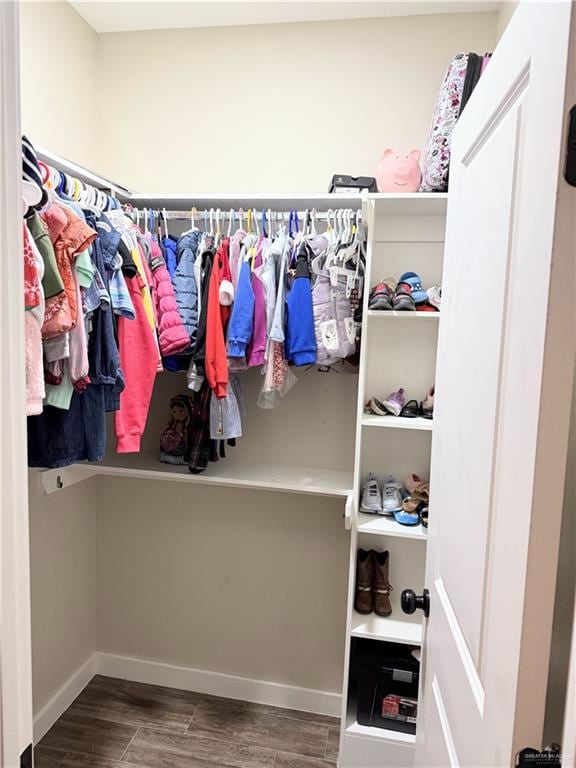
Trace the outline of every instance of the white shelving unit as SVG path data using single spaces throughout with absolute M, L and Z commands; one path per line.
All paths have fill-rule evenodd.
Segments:
M 418 647 L 422 644 L 423 627 L 421 615 L 406 616 L 401 612 L 400 597 L 403 589 L 423 590 L 427 532 L 422 526 L 402 526 L 389 517 L 358 512 L 362 483 L 368 473 L 373 472 L 382 482 L 390 473 L 400 482 L 411 472 L 429 479 L 431 436 L 435 421 L 422 418 L 407 418 L 364 414 L 364 403 L 373 396 L 383 399 L 391 392 L 404 386 L 406 398 L 421 401 L 434 382 L 437 338 L 441 313 L 368 311 L 369 288 L 389 275 L 397 277 L 404 271 L 414 270 L 421 276 L 425 287 L 441 283 L 447 196 L 438 194 L 388 195 L 370 195 L 362 208 L 369 232 L 362 350 L 360 362 L 354 478 L 354 497 L 350 554 L 347 635 L 339 768 L 413 767 L 416 737 L 411 734 L 361 725 L 357 722 L 355 688 L 351 667 L 352 644 L 365 639 Z M 359 614 L 354 609 L 356 554 L 358 547 L 389 551 L 392 613 L 389 617 Z

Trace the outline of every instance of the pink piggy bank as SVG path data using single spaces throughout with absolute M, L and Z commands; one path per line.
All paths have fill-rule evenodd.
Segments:
M 419 190 L 421 182 L 421 171 L 418 163 L 420 156 L 420 150 L 412 150 L 405 156 L 397 154 L 394 150 L 387 148 L 384 152 L 376 170 L 376 179 L 379 192 L 415 192 Z

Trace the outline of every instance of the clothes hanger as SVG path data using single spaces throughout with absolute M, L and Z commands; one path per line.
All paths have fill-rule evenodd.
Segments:
M 260 228 L 256 211 L 255 207 L 253 210 L 253 220 L 258 238 L 260 237 Z
M 264 237 L 268 237 L 266 213 L 264 209 L 262 209 L 261 218 L 262 228 L 262 232 Z
M 227 232 L 227 238 L 230 239 L 232 231 L 233 223 L 235 219 L 235 213 L 233 208 L 230 208 L 229 215 L 229 222 Z
M 314 207 L 311 212 L 311 235 L 316 236 L 317 236 L 316 215 L 316 210 Z
M 169 236 L 168 225 L 168 221 L 167 212 L 165 207 L 163 207 L 162 212 L 164 222 L 165 236 L 167 239 Z
M 216 229 L 215 246 L 218 247 L 220 243 L 221 239 L 221 228 L 220 224 L 221 218 L 221 209 L 217 208 L 215 213 L 216 225 Z
M 195 207 L 192 207 L 190 212 L 191 224 L 191 229 L 195 229 L 195 220 L 196 212 L 197 212 Z

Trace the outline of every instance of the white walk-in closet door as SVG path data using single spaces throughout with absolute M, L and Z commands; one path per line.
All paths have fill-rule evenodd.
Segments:
M 0 440 L 2 445 L 0 460 L 0 708 L 0 765 L 4 768 L 31 766 L 32 720 L 29 551 L 26 452 L 24 341 L 22 214 L 20 190 L 22 170 L 20 129 L 18 18 L 18 3 L 2 2 L 0 6 L 0 271 L 3 276 L 0 301 L 0 360 Z
M 568 110 L 575 102 L 574 26 L 569 2 L 521 3 L 454 131 L 447 222 L 442 312 L 437 365 L 435 425 L 432 448 L 430 525 L 426 581 L 431 601 L 425 636 L 424 676 L 415 763 L 420 768 L 431 766 L 511 766 L 517 750 L 527 746 L 541 747 L 570 408 L 574 355 L 574 208 L 576 190 L 563 179 Z

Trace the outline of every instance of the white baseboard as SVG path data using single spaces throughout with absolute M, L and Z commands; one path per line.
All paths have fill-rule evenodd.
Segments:
M 258 680 L 131 657 L 98 652 L 98 673 L 107 676 L 123 678 L 133 681 L 164 686 L 235 699 L 339 717 L 341 708 L 341 694 Z
M 34 743 L 37 744 L 86 686 L 97 672 L 97 658 L 98 654 L 94 653 L 64 684 L 35 716 L 33 728 Z
M 258 680 L 126 656 L 96 652 L 71 676 L 34 718 L 34 741 L 36 745 L 96 674 L 126 679 L 131 681 L 182 689 L 228 698 L 339 717 L 341 708 L 341 694 Z

